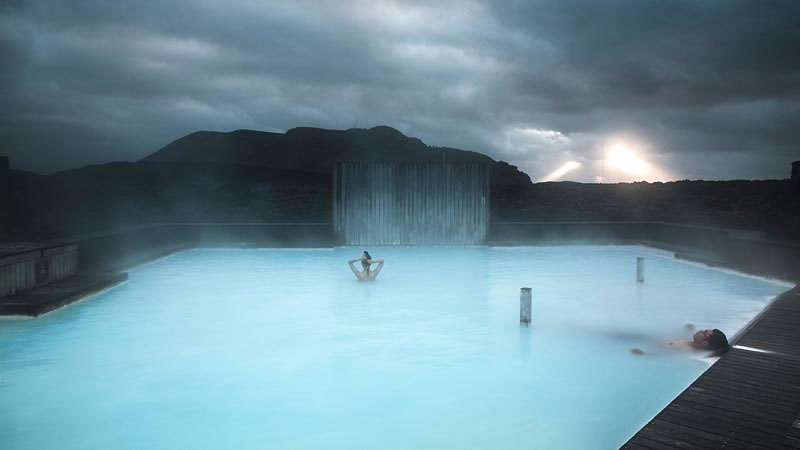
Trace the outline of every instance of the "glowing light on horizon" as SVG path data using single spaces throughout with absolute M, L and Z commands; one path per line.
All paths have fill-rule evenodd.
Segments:
M 627 173 L 639 176 L 643 176 L 650 172 L 651 168 L 648 163 L 636 155 L 624 145 L 620 144 L 614 144 L 609 150 L 607 160 L 611 167 L 615 168 Z
M 581 163 L 574 161 L 568 161 L 560 167 L 539 180 L 539 182 L 554 181 L 559 179 L 568 173 L 580 167 Z

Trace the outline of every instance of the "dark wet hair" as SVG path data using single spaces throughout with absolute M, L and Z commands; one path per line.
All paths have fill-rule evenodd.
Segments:
M 721 330 L 717 329 L 713 329 L 712 333 L 705 340 L 708 344 L 706 348 L 709 350 L 715 351 L 726 350 L 729 346 L 728 340 L 725 335 Z
M 361 261 L 362 267 L 362 268 L 368 271 L 370 267 L 370 265 L 367 261 L 363 260 Z M 367 259 L 367 260 L 371 260 L 372 258 L 368 251 L 365 251 L 363 252 Z

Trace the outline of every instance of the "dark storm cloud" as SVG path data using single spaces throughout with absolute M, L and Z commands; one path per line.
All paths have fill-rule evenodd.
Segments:
M 566 178 L 592 182 L 597 174 L 602 145 L 622 139 L 658 169 L 646 178 L 785 178 L 789 161 L 798 158 L 795 125 L 800 119 L 800 59 L 795 56 L 800 46 L 800 4 L 793 1 L 657 1 L 449 2 L 264 2 L 239 0 L 227 2 L 178 1 L 174 2 L 0 2 L 0 153 L 10 153 L 14 167 L 48 171 L 96 162 L 139 159 L 181 135 L 200 129 L 227 130 L 242 128 L 281 131 L 297 126 L 341 128 L 387 124 L 429 143 L 479 151 L 518 165 L 537 179 L 570 159 L 583 164 Z

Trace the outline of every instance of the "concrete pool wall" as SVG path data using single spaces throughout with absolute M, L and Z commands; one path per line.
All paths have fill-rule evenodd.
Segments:
M 78 244 L 41 245 L 25 243 L 15 243 L 13 244 L 0 244 L 0 298 L 9 296 L 73 276 L 78 272 Z
M 676 257 L 740 271 L 744 273 L 800 283 L 800 244 L 771 240 L 758 233 L 738 230 L 659 222 L 495 222 L 491 224 L 487 244 L 498 246 L 533 245 L 606 244 L 641 244 L 674 252 Z
M 132 227 L 106 232 L 99 232 L 33 244 L 17 243 L 8 244 L 8 248 L 34 245 L 36 250 L 22 255 L 0 251 L 0 287 L 7 295 L 0 295 L 0 316 L 23 316 L 36 317 L 100 292 L 126 280 L 128 269 L 175 252 L 192 248 L 219 247 L 329 248 L 335 246 L 330 223 L 289 223 L 255 224 L 251 223 L 189 224 L 163 223 Z M 55 268 L 48 283 L 39 282 L 36 271 L 42 260 Z M 70 249 L 68 264 L 55 264 L 62 260 L 62 255 L 53 255 L 53 249 Z M 18 278 L 30 282 L 21 289 L 15 284 L 8 290 L 5 281 L 14 281 Z M 20 278 L 5 276 L 7 265 L 26 276 Z M 23 271 L 16 270 L 19 265 Z
M 331 247 L 335 245 L 331 223 L 165 223 L 154 224 L 115 231 L 94 233 L 72 238 L 80 247 L 80 270 L 123 270 L 173 252 L 190 248 L 239 246 L 244 247 L 272 247 L 283 248 L 316 247 Z

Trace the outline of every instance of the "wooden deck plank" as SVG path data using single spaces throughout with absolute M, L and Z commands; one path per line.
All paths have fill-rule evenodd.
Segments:
M 800 449 L 800 411 L 794 421 L 788 434 L 785 439 L 783 443 L 783 449 Z
M 796 411 L 798 407 L 798 402 L 793 399 L 779 399 L 775 397 L 766 397 L 758 398 L 758 393 L 748 392 L 741 390 L 736 390 L 733 392 L 738 392 L 744 399 L 757 401 L 761 400 L 765 402 L 774 402 L 785 410 L 792 411 Z M 702 392 L 709 395 L 719 395 L 730 391 L 723 388 L 716 389 L 704 387 L 695 386 L 694 389 L 702 389 Z M 738 407 L 735 411 L 741 411 Z
M 695 383 L 695 387 L 703 389 L 707 391 L 714 392 L 718 391 L 719 389 L 732 390 L 746 398 L 762 398 L 770 401 L 774 400 L 780 402 L 797 404 L 796 400 L 787 399 L 786 395 L 778 389 L 774 389 L 764 386 L 736 382 L 733 378 L 720 384 L 719 380 L 709 380 L 705 379 Z
M 675 423 L 667 419 L 666 417 L 662 418 L 657 417 L 650 422 L 654 425 L 653 430 L 646 427 L 643 430 L 649 430 L 643 435 L 659 442 L 669 443 L 671 442 L 680 443 L 680 448 L 721 449 L 758 450 L 769 450 L 771 447 L 760 445 L 741 442 L 726 435 L 718 433 L 712 433 L 697 429 L 691 426 Z
M 726 436 L 748 444 L 781 446 L 783 439 L 779 434 L 786 429 L 776 424 L 767 427 L 762 427 L 748 420 L 741 420 L 741 416 L 735 416 L 722 413 L 716 414 L 711 414 L 698 408 L 691 408 L 684 405 L 672 405 L 664 410 L 663 419 L 670 422 L 683 425 L 714 434 L 721 429 L 728 430 Z
M 680 448 L 670 445 L 651 440 L 641 436 L 637 436 L 629 441 L 623 448 L 627 450 L 641 449 L 654 450 L 677 450 Z
M 791 374 L 784 373 L 784 371 L 791 371 L 799 369 L 793 364 L 782 364 L 768 365 L 757 361 L 753 361 L 750 366 L 743 363 L 730 364 L 727 367 L 708 371 L 709 376 L 713 375 L 716 383 L 720 384 L 729 381 L 734 382 L 751 384 L 768 389 L 778 390 L 782 392 L 796 384 L 796 380 L 792 379 Z M 757 365 L 757 367 L 752 367 L 752 365 Z
M 751 415 L 734 411 L 724 410 L 711 406 L 684 402 L 680 403 L 674 402 L 665 408 L 665 412 L 669 411 L 686 413 L 688 409 L 687 415 L 692 414 L 711 416 L 718 416 L 737 421 L 738 426 L 744 429 L 755 429 L 761 431 L 766 431 L 781 432 L 785 430 L 785 424 L 778 421 L 776 421 L 756 415 Z

